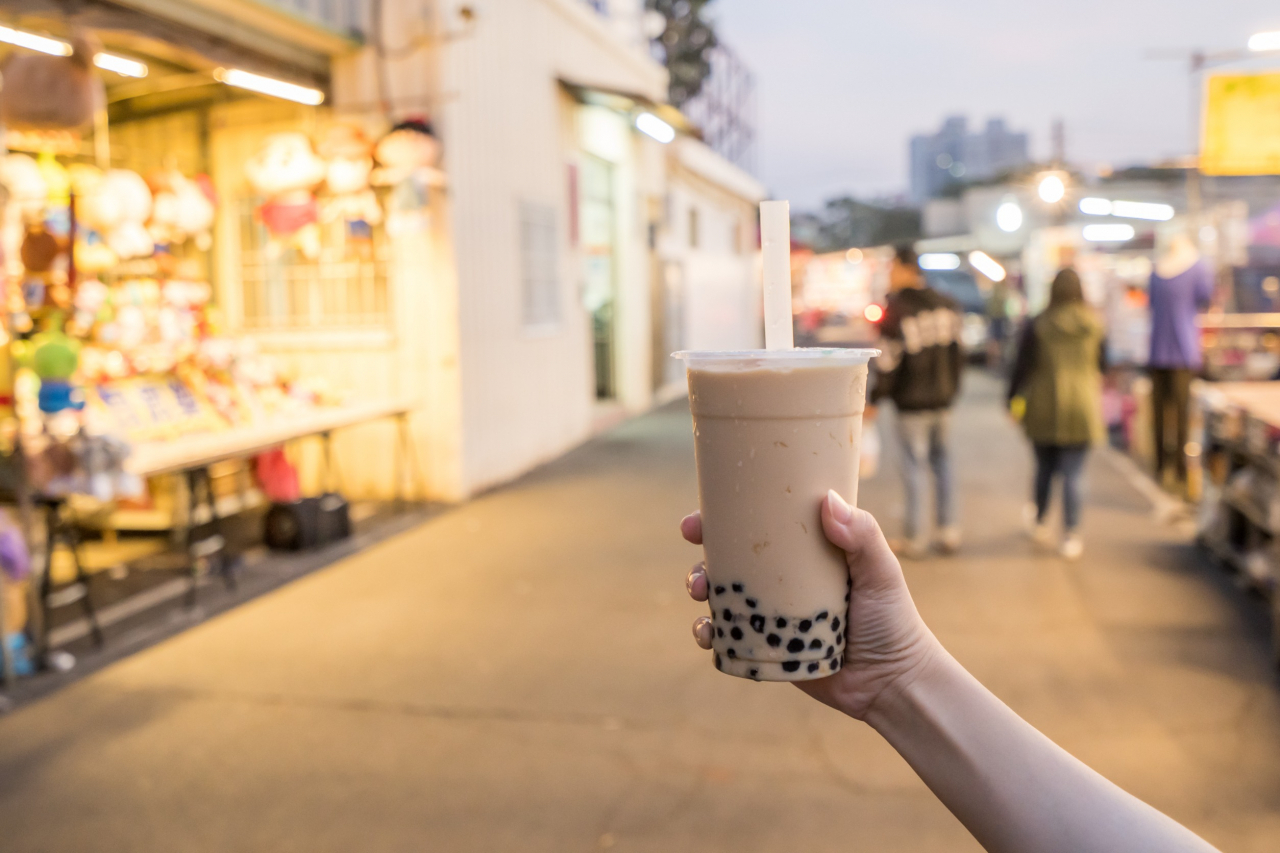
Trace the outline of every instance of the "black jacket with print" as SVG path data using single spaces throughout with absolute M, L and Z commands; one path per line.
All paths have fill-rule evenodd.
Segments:
M 890 295 L 881 327 L 881 356 L 875 361 L 877 378 L 870 400 L 874 404 L 885 398 L 891 399 L 899 411 L 919 411 L 949 408 L 959 390 L 964 358 L 960 343 L 960 334 L 963 318 L 959 305 L 953 299 L 927 286 L 902 289 Z

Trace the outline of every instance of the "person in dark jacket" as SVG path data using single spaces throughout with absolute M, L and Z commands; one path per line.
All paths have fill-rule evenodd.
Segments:
M 929 545 L 925 520 L 925 464 L 933 469 L 936 497 L 936 544 L 943 553 L 954 553 L 961 541 L 948 453 L 949 412 L 959 390 L 964 361 L 959 341 L 962 319 L 960 307 L 953 299 L 929 287 L 922 274 L 914 250 L 904 247 L 897 249 L 890 270 L 890 292 L 881 328 L 881 356 L 876 360 L 877 379 L 869 401 L 871 418 L 881 400 L 892 400 L 897 411 L 897 428 L 902 450 L 902 467 L 906 499 L 904 539 L 891 543 L 899 554 L 911 557 L 925 556 Z
M 1078 531 L 1081 512 L 1080 478 L 1089 445 L 1102 441 L 1104 430 L 1101 408 L 1101 377 L 1104 364 L 1103 325 L 1095 312 L 1085 303 L 1079 275 L 1071 268 L 1060 270 L 1052 282 L 1048 308 L 1023 328 L 1006 399 L 1012 407 L 1016 397 L 1026 401 L 1021 423 L 1035 451 L 1034 514 L 1027 512 L 1034 542 L 1047 548 L 1053 541 L 1047 518 L 1053 479 L 1062 479 L 1064 533 L 1059 552 L 1068 559 L 1078 559 L 1084 547 Z

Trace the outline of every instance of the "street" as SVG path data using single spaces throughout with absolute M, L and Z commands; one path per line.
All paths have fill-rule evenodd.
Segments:
M 683 400 L 623 425 L 516 482 L 110 667 L 0 720 L 0 848 L 6 851 L 498 851 L 958 851 L 979 847 L 877 734 L 783 685 L 757 684 L 718 675 L 690 637 L 690 621 L 705 610 L 684 594 L 683 575 L 698 556 L 677 534 L 677 521 L 697 503 L 690 424 Z M 1034 554 L 1020 532 L 1019 511 L 1029 489 L 1030 453 L 998 407 L 1000 388 L 983 374 L 970 374 L 953 441 L 967 542 L 959 557 L 907 564 L 907 578 L 925 619 L 953 653 L 1016 711 L 1104 775 L 1232 853 L 1280 849 L 1280 694 L 1269 662 L 1266 609 L 1170 528 L 1156 523 L 1149 504 L 1101 452 L 1088 463 L 1084 558 L 1076 564 Z M 899 527 L 899 487 L 888 440 L 885 466 L 863 486 L 862 500 L 893 536 Z

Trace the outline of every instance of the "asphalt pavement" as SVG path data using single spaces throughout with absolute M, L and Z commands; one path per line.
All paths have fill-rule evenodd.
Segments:
M 157 853 L 193 851 L 652 851 L 965 851 L 979 848 L 877 734 L 783 685 L 751 683 L 719 674 L 690 638 L 689 623 L 705 609 L 686 598 L 682 578 L 698 552 L 678 538 L 676 521 L 696 503 L 690 422 L 682 402 L 622 425 L 523 479 L 152 647 L 0 719 L 0 850 Z M 996 383 L 974 373 L 957 416 L 954 445 L 967 541 L 960 555 L 907 564 L 908 580 L 924 617 L 955 655 L 1019 713 L 1106 776 L 1233 852 L 1280 850 L 1280 690 L 1269 660 L 1266 609 L 1163 523 L 1113 459 L 1096 452 L 1089 463 L 1084 557 L 1078 564 L 1034 554 L 1020 532 L 1019 511 L 1029 490 L 1030 453 L 998 408 Z M 886 443 L 886 465 L 863 485 L 862 502 L 894 534 L 901 517 L 891 441 Z

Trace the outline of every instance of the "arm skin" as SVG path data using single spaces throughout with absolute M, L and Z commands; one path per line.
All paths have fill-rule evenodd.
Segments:
M 827 538 L 846 551 L 854 591 L 850 601 L 845 665 L 835 676 L 796 684 L 806 693 L 840 711 L 870 724 L 901 754 L 936 795 L 990 853 L 1211 853 L 1216 849 L 1173 820 L 1115 786 L 1063 750 L 1012 711 L 954 660 L 925 626 L 911 600 L 900 567 L 869 513 L 852 508 L 833 492 L 823 502 L 822 517 Z M 690 572 L 685 584 L 694 600 L 706 601 L 706 573 L 701 563 Z M 695 513 L 682 521 L 682 535 L 695 544 L 701 544 L 701 520 Z M 704 616 L 693 624 L 699 646 L 710 648 L 710 623 Z

